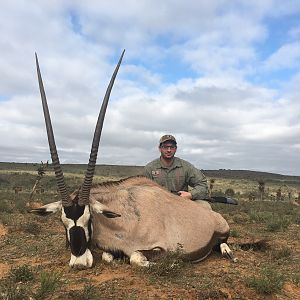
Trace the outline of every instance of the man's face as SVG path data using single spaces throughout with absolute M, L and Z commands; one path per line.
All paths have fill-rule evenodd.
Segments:
M 176 152 L 177 148 L 177 147 L 175 143 L 166 141 L 167 142 L 162 143 L 159 148 L 162 158 L 169 160 L 173 158 Z

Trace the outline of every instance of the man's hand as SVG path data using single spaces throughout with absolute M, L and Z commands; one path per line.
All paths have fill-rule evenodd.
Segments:
M 179 196 L 190 200 L 192 199 L 192 194 L 189 192 L 183 191 L 179 191 L 178 194 Z

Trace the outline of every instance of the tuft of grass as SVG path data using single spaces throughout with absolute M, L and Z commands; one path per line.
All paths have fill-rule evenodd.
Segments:
M 31 268 L 27 265 L 23 265 L 21 266 L 20 266 L 11 270 L 10 275 L 14 282 L 25 282 L 32 281 L 34 278 L 33 272 Z
M 14 203 L 14 209 L 15 213 L 17 211 L 21 213 L 25 213 L 26 211 L 26 194 L 22 193 L 24 194 L 19 195 L 18 194 L 16 198 L 15 196 Z
M 300 225 L 300 213 L 296 214 L 295 215 L 293 218 L 293 222 L 298 225 Z
M 3 225 L 7 226 L 11 226 L 15 225 L 15 218 L 13 218 L 12 219 L 11 214 L 7 213 L 2 213 L 1 211 L 0 216 L 0 220 L 3 224 Z
M 273 213 L 268 211 L 261 211 L 251 210 L 249 214 L 250 220 L 255 223 L 265 223 L 272 219 L 273 219 Z
M 233 216 L 233 221 L 237 224 L 245 224 L 249 222 L 250 220 L 250 216 L 249 218 L 248 214 L 241 212 Z
M 4 200 L 0 200 L 0 211 L 3 213 L 9 213 L 9 214 L 13 212 L 13 208 L 12 205 L 10 205 L 8 201 Z
M 23 225 L 23 231 L 30 234 L 35 235 L 39 235 L 41 233 L 41 229 L 42 229 L 41 225 L 35 222 L 30 222 Z
M 182 257 L 182 252 L 181 248 L 179 248 L 175 251 L 171 252 L 166 252 L 156 258 L 153 263 L 150 264 L 149 268 L 147 268 L 143 269 L 145 273 L 156 278 L 160 278 L 171 279 L 181 278 L 183 275 L 188 266 L 190 266 L 190 263 L 184 261 Z
M 43 300 L 49 297 L 51 297 L 61 284 L 61 274 L 57 273 L 52 273 L 42 272 L 40 278 L 40 286 L 37 291 L 34 295 L 34 299 L 37 300 Z
M 1 283 L 0 288 L 0 299 L 7 300 L 25 300 L 29 299 L 30 292 L 27 286 L 25 285 L 21 285 L 17 283 L 13 280 L 9 279 L 4 282 Z
M 69 297 L 73 300 L 96 300 L 100 299 L 100 295 L 99 295 L 97 287 L 91 284 L 86 284 L 82 290 L 70 291 L 68 294 Z
M 299 286 L 300 282 L 300 274 L 298 273 L 292 273 L 290 277 L 292 282 L 295 284 L 298 284 Z
M 272 249 L 271 253 L 270 251 L 270 256 L 272 260 L 281 260 L 286 259 L 291 257 L 292 253 L 292 252 L 291 248 L 284 246 L 283 247 L 277 250 L 276 249 Z
M 239 231 L 235 229 L 231 229 L 230 232 L 230 236 L 233 237 L 240 237 L 240 235 Z
M 234 189 L 230 188 L 227 188 L 225 192 L 225 196 L 232 197 L 236 196 L 235 195 L 235 193 Z
M 247 286 L 254 288 L 259 294 L 262 294 L 269 295 L 273 293 L 279 292 L 282 288 L 284 283 L 284 277 L 274 269 L 270 267 L 265 267 L 258 276 L 251 276 L 247 278 L 246 277 L 246 282 Z
M 267 231 L 273 232 L 280 231 L 284 231 L 287 229 L 291 222 L 289 218 L 285 217 L 274 217 L 266 223 L 267 229 Z
M 30 288 L 29 287 L 26 283 L 33 280 L 34 278 L 31 268 L 26 265 L 25 265 L 17 267 L 11 270 L 9 276 L 6 280 L 2 281 L 0 287 L 1 292 L 0 295 L 0 299 L 11 300 L 22 300 L 29 299 L 30 292 Z

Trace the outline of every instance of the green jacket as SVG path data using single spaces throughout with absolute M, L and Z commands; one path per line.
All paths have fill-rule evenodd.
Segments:
M 188 162 L 175 156 L 175 159 L 171 167 L 167 168 L 167 167 L 162 166 L 160 158 L 154 160 L 146 165 L 144 169 L 144 175 L 149 178 L 153 180 L 171 192 L 176 194 L 179 191 L 187 191 L 191 192 L 193 200 L 198 200 L 202 199 L 207 198 L 208 192 L 207 180 L 203 173 Z

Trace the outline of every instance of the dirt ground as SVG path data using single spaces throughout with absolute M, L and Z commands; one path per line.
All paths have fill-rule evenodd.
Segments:
M 0 281 L 5 282 L 15 268 L 26 265 L 31 267 L 36 278 L 36 282 L 32 284 L 31 289 L 36 288 L 39 274 L 46 272 L 50 274 L 59 274 L 61 282 L 55 293 L 49 299 L 206 299 L 300 299 L 299 268 L 300 256 L 299 225 L 293 224 L 289 226 L 288 231 L 269 234 L 267 246 L 260 249 L 242 249 L 239 245 L 261 237 L 258 224 L 244 225 L 232 223 L 231 227 L 243 237 L 233 237 L 228 241 L 238 259 L 238 263 L 233 263 L 217 253 L 213 253 L 203 262 L 196 264 L 188 264 L 174 273 L 161 276 L 129 265 L 126 261 L 122 261 L 109 264 L 100 261 L 101 251 L 93 248 L 94 267 L 87 270 L 74 270 L 69 268 L 68 263 L 70 252 L 65 246 L 64 230 L 57 216 L 53 217 L 41 218 L 28 214 L 10 215 L 7 224 L 0 224 L 0 245 L 1 249 L 0 268 Z M 246 284 L 246 278 L 258 275 L 265 267 L 274 268 L 285 276 L 284 284 L 279 292 L 268 294 L 261 294 Z M 275 250 L 284 248 L 288 247 L 293 252 L 290 256 L 277 259 L 271 258 Z M 88 296 L 88 287 L 94 287 L 97 297 Z

